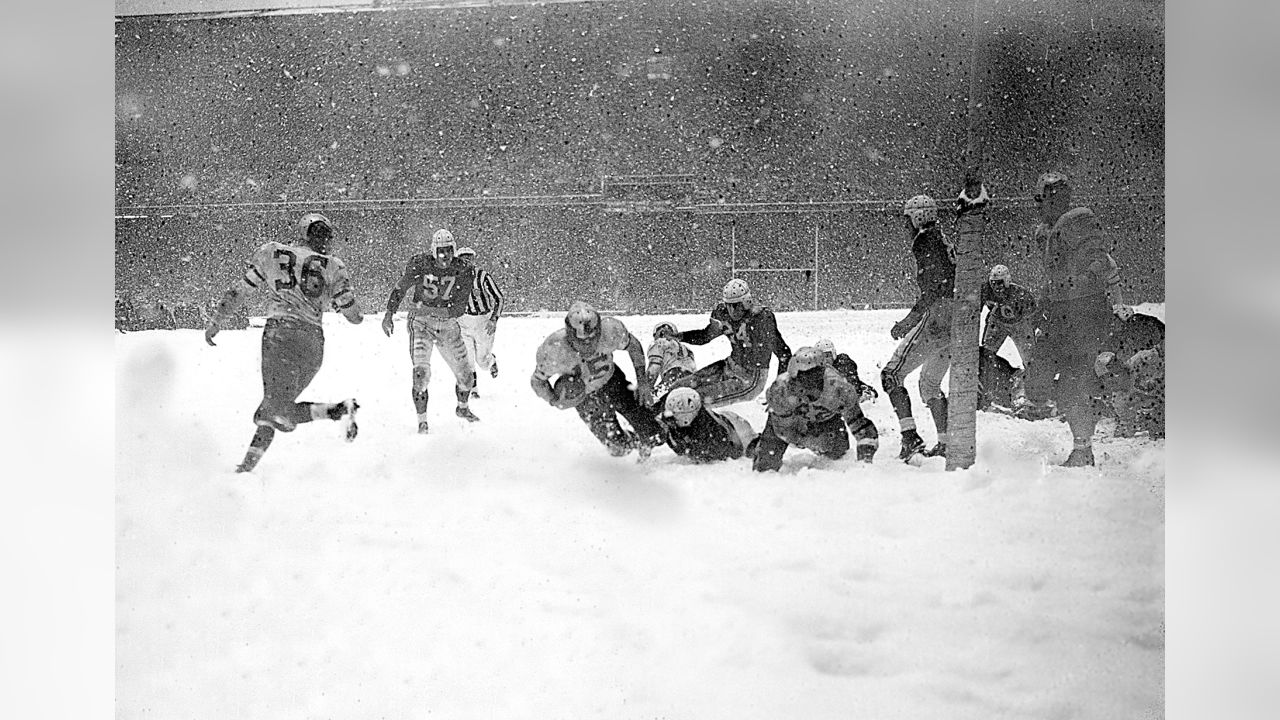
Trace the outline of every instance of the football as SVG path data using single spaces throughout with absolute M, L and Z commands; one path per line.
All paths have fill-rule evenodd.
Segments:
M 562 403 L 569 407 L 575 407 L 586 396 L 586 384 L 579 374 L 561 374 L 553 385 L 553 390 Z

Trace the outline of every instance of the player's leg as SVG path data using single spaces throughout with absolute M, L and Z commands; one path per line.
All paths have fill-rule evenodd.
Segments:
M 634 445 L 634 435 L 620 426 L 617 414 L 604 394 L 604 388 L 587 395 L 575 408 L 576 412 L 592 433 L 608 450 L 612 456 L 621 456 L 627 454 Z
M 756 446 L 752 466 L 754 471 L 776 471 L 781 468 L 783 456 L 789 444 L 780 438 L 774 429 L 772 415 L 767 418 L 764 428 L 760 434 Z
M 434 341 L 428 329 L 425 318 L 411 316 L 407 323 L 409 334 L 409 347 L 412 365 L 412 398 L 418 422 L 418 433 L 428 433 L 428 414 L 429 394 L 428 390 L 431 373 L 430 359 Z
M 905 460 L 912 455 L 925 449 L 924 444 L 917 431 L 908 390 L 903 383 L 907 375 L 923 364 L 926 358 L 925 336 L 924 331 L 925 322 L 922 321 L 900 340 L 890 358 L 883 368 L 881 374 L 882 386 L 898 419 L 901 436 L 900 458 Z
M 731 367 L 726 363 L 722 378 L 717 382 L 709 383 L 702 388 L 704 407 L 716 408 L 750 400 L 760 395 L 764 390 L 768 380 L 767 369 Z
M 922 365 L 919 377 L 919 395 L 929 409 L 934 421 L 937 438 L 936 444 L 924 453 L 928 457 L 945 456 L 948 438 L 948 401 L 941 387 L 942 380 L 950 365 L 950 347 L 948 343 L 936 348 Z
M 615 365 L 613 372 L 609 379 L 597 394 L 615 417 L 619 415 L 626 419 L 634 432 L 628 433 L 629 441 L 641 452 L 642 458 L 647 457 L 653 448 L 664 442 L 664 430 L 652 409 L 643 407 L 636 398 L 624 373 Z
M 1059 410 L 1065 417 L 1073 435 L 1073 448 L 1064 465 L 1071 466 L 1093 465 L 1092 439 L 1098 420 L 1103 413 L 1102 400 L 1105 390 L 1095 370 L 1096 358 L 1104 342 L 1111 315 L 1110 309 L 1102 295 L 1067 302 L 1070 320 L 1065 329 L 1069 339 L 1069 350 L 1062 355 L 1061 375 L 1057 394 Z
M 738 414 L 729 410 L 722 410 L 717 413 L 728 422 L 732 431 L 730 435 L 731 439 L 741 450 L 743 455 L 748 455 L 748 450 L 759 435 L 751 426 L 749 422 Z
M 443 320 L 437 325 L 437 337 L 441 354 L 445 362 L 450 368 L 455 378 L 455 395 L 457 399 L 455 414 L 471 422 L 480 420 L 469 408 L 469 401 L 476 377 L 475 369 L 463 339 L 459 323 L 455 320 Z
M 878 435 L 878 427 L 858 409 L 856 415 L 846 419 L 849 434 L 853 437 L 856 447 L 856 456 L 859 461 L 868 463 L 872 462 L 874 455 L 878 449 L 879 444 Z

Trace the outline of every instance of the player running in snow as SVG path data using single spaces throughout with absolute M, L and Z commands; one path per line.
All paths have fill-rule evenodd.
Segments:
M 354 398 L 336 403 L 296 402 L 298 398 L 318 373 L 324 357 L 323 311 L 329 307 L 341 313 L 350 323 L 359 324 L 364 319 L 351 286 L 351 279 L 343 261 L 330 253 L 334 230 L 329 219 L 318 213 L 308 213 L 297 222 L 298 237 L 294 244 L 271 241 L 260 246 L 247 261 L 248 268 L 238 283 L 227 288 L 204 332 L 206 341 L 211 347 L 218 332 L 242 307 L 248 297 L 260 292 L 266 294 L 267 316 L 261 339 L 261 363 L 263 398 L 252 416 L 257 428 L 237 472 L 252 472 L 272 442 L 277 431 L 290 432 L 300 424 L 322 419 L 346 420 L 346 441 L 356 438 L 355 410 L 359 407 Z

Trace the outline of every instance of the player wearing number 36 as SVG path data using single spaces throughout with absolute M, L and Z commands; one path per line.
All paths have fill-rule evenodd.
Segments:
M 652 385 L 647 375 L 644 351 L 638 339 L 616 318 L 603 316 L 589 304 L 579 301 L 571 306 L 565 318 L 565 327 L 555 331 L 543 341 L 536 353 L 536 365 L 530 381 L 533 392 L 557 409 L 574 408 L 581 419 L 613 456 L 621 456 L 636 448 L 642 460 L 647 458 L 654 447 L 662 443 L 662 428 L 647 407 L 652 401 Z M 626 351 L 632 363 L 637 385 L 634 395 L 624 374 L 612 358 L 616 351 Z M 618 421 L 618 414 L 625 418 L 635 431 L 625 430 Z
M 357 428 L 353 418 L 358 405 L 353 398 L 338 403 L 296 402 L 318 372 L 323 361 L 324 343 L 322 312 L 331 307 L 355 325 L 363 320 L 344 261 L 330 253 L 334 233 L 331 221 L 319 213 L 308 213 L 297 222 L 298 238 L 294 245 L 273 241 L 261 245 L 248 260 L 248 268 L 241 279 L 226 290 L 205 330 L 205 341 L 211 346 L 222 327 L 252 294 L 265 293 L 266 321 L 261 339 L 261 364 L 263 398 L 253 416 L 257 429 L 237 472 L 252 471 L 271 443 L 277 430 L 289 433 L 299 424 L 322 419 L 345 420 L 347 441 L 355 439 Z
M 431 374 L 431 352 L 436 347 L 455 376 L 456 415 L 470 422 L 479 420 L 469 408 L 468 403 L 475 381 L 474 365 L 468 357 L 458 318 L 465 312 L 473 286 L 475 270 L 455 257 L 456 245 L 452 232 L 440 228 L 431 236 L 429 252 L 416 254 L 408 261 L 404 274 L 390 293 L 381 326 L 388 338 L 394 331 L 393 316 L 407 294 L 410 301 L 408 316 L 409 347 L 412 363 L 412 397 L 418 420 L 418 433 L 428 433 L 428 385 Z

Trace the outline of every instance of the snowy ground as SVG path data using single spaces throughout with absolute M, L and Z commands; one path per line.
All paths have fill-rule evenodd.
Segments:
M 319 422 L 278 437 L 253 476 L 231 473 L 253 432 L 249 417 L 259 398 L 258 328 L 223 332 L 210 348 L 197 330 L 121 334 L 116 341 L 116 718 L 276 719 L 309 718 L 904 718 L 1160 718 L 1164 701 L 1164 442 L 1097 437 L 1097 468 L 1056 468 L 1071 446 L 1066 424 L 979 414 L 977 465 L 946 473 L 941 457 L 918 469 L 897 461 L 897 425 L 885 397 L 863 407 L 882 430 L 882 447 L 872 467 L 791 449 L 780 473 L 754 474 L 747 460 L 693 467 L 661 447 L 647 464 L 608 456 L 571 411 L 552 410 L 527 388 L 535 346 L 562 322 L 557 316 L 503 319 L 498 332 L 499 379 L 482 378 L 474 426 L 452 417 L 452 376 L 437 355 L 432 383 L 432 435 L 416 436 L 405 328 L 385 339 L 374 316 L 359 327 L 328 317 L 325 366 L 303 400 L 361 399 L 360 437 L 346 445 L 337 423 Z M 780 327 L 793 349 L 828 336 L 873 379 L 894 345 L 887 330 L 903 311 L 780 313 Z M 671 318 L 682 330 L 703 325 L 706 315 L 622 317 L 645 344 L 656 321 Z M 726 341 L 695 348 L 700 365 L 728 354 Z M 752 401 L 733 407 L 760 429 L 764 408 Z M 922 435 L 931 443 L 933 423 L 918 405 Z

